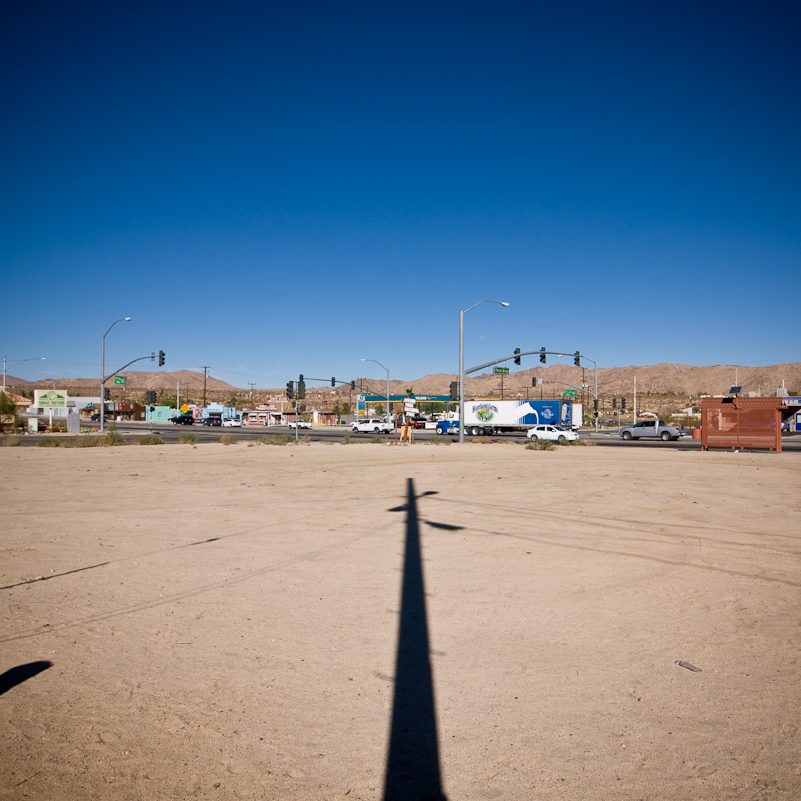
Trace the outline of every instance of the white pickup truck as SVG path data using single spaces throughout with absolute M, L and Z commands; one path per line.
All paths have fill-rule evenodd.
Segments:
M 620 433 L 621 438 L 625 440 L 629 440 L 641 438 L 658 438 L 664 441 L 668 441 L 678 439 L 686 434 L 682 426 L 668 425 L 663 420 L 642 420 L 631 426 L 623 428 Z
M 393 427 L 388 423 L 380 419 L 374 418 L 375 419 L 359 420 L 352 422 L 352 430 L 355 432 L 392 433 Z

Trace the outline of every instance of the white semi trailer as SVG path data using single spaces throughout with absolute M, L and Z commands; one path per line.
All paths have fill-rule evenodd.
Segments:
M 465 416 L 465 433 L 475 435 L 528 430 L 534 426 L 542 424 L 559 425 L 567 429 L 576 430 L 581 427 L 583 411 L 582 404 L 558 400 L 477 400 L 464 402 Z M 459 420 L 444 420 L 437 423 L 436 431 L 440 434 L 459 432 Z

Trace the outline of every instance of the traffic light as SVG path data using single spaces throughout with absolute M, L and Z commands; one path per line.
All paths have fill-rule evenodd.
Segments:
M 515 365 L 521 365 L 521 358 L 519 354 L 521 353 L 521 349 L 519 347 L 514 350 L 515 357 L 514 361 Z
M 350 387 L 351 391 L 354 391 L 355 389 L 355 381 L 352 380 L 350 383 Z
M 110 389 L 106 388 L 104 388 L 104 400 L 108 401 L 109 399 L 110 401 Z
M 331 387 L 335 387 L 336 383 L 336 381 L 335 377 L 332 377 L 331 380 Z
M 158 354 L 158 366 L 164 366 L 165 362 L 165 354 L 163 350 L 160 350 Z
M 297 395 L 298 399 L 305 399 L 306 394 L 305 391 L 305 383 L 303 380 L 303 376 L 301 375 L 298 382 L 297 389 Z
M 458 382 L 455 381 L 450 383 L 450 400 L 454 401 L 458 399 Z
M 542 347 L 540 351 L 540 361 L 543 365 L 544 364 L 546 363 L 546 351 L 545 347 Z
M 156 405 L 156 392 L 153 390 L 146 392 L 146 396 L 145 401 L 146 405 Z
M 617 409 L 617 398 L 613 398 L 612 401 L 612 407 L 613 409 Z
M 593 403 L 594 407 L 594 410 L 597 416 L 598 410 L 598 401 L 596 398 Z
M 536 377 L 532 377 L 532 387 L 536 387 L 537 385 L 537 379 Z
M 626 399 L 625 397 L 621 397 L 621 410 L 625 410 L 626 406 Z
M 294 381 L 289 381 L 286 385 L 287 398 L 291 401 L 294 397 Z
M 574 365 L 576 366 L 580 366 L 580 352 L 576 351 L 574 355 Z

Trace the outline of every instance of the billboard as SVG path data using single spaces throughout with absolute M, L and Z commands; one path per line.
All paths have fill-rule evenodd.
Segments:
M 66 390 L 60 390 L 52 389 L 50 390 L 35 390 L 34 406 L 41 408 L 67 408 L 67 394 Z

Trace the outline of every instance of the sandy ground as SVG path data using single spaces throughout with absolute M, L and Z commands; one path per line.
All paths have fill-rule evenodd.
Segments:
M 457 445 L 162 446 L 97 449 L 0 448 L 1 507 L 0 797 L 43 799 L 381 799 L 411 797 L 462 799 L 794 799 L 801 798 L 799 612 L 801 512 L 801 459 L 787 455 L 586 447 L 537 453 L 518 445 L 473 443 Z M 425 586 L 414 578 L 418 534 Z M 702 671 L 683 670 L 674 660 L 687 660 Z

